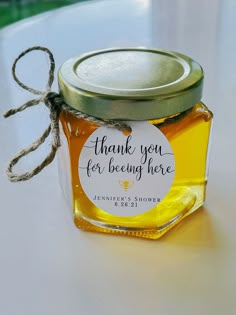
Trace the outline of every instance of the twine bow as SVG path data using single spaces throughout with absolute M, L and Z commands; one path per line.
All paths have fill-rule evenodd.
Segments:
M 48 165 L 53 161 L 57 151 L 61 144 L 60 140 L 59 117 L 61 112 L 64 111 L 68 112 L 79 118 L 82 118 L 91 122 L 109 127 L 115 128 L 121 131 L 131 131 L 130 127 L 121 121 L 103 120 L 86 114 L 74 109 L 65 103 L 60 94 L 50 91 L 54 80 L 55 64 L 53 55 L 47 47 L 36 46 L 26 50 L 19 55 L 14 62 L 12 68 L 12 74 L 14 79 L 18 84 L 19 86 L 35 95 L 39 95 L 40 96 L 25 103 L 21 106 L 15 109 L 11 109 L 4 114 L 5 119 L 6 118 L 24 110 L 27 108 L 43 103 L 46 105 L 49 110 L 50 124 L 40 137 L 29 146 L 23 149 L 12 158 L 7 166 L 6 171 L 9 180 L 13 182 L 25 181 L 30 179 L 39 173 Z M 16 66 L 18 61 L 28 53 L 35 50 L 39 50 L 47 53 L 50 61 L 49 76 L 45 91 L 36 90 L 22 83 L 18 78 L 16 74 Z M 21 158 L 36 150 L 46 139 L 51 134 L 52 138 L 51 145 L 51 150 L 42 162 L 32 170 L 21 174 L 17 174 L 13 172 L 13 168 Z

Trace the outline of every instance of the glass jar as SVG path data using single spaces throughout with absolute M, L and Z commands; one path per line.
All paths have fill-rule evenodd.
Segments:
M 201 102 L 203 81 L 203 71 L 200 65 L 187 56 L 171 51 L 141 48 L 121 48 L 97 51 L 70 59 L 63 64 L 59 71 L 59 83 L 61 95 L 67 104 L 84 113 L 106 121 L 125 122 L 133 131 L 127 132 L 105 126 L 62 112 L 60 119 L 65 136 L 59 158 L 63 189 L 72 207 L 75 225 L 85 230 L 157 239 L 184 218 L 202 206 L 204 202 L 207 179 L 208 157 L 208 149 L 212 120 L 212 112 Z

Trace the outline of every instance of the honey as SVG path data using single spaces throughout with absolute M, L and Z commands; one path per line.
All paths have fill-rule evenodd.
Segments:
M 203 205 L 206 193 L 208 162 L 208 149 L 212 120 L 212 113 L 201 101 L 202 82 L 203 76 L 202 70 L 199 65 L 183 55 L 157 50 L 137 49 L 107 50 L 72 59 L 73 69 L 81 64 L 83 69 L 83 61 L 89 62 L 86 69 L 74 70 L 79 78 L 84 81 L 78 88 L 72 83 L 69 91 L 65 83 L 67 71 L 62 67 L 59 73 L 59 79 L 62 95 L 68 104 L 86 111 L 96 117 L 101 109 L 100 118 L 124 121 L 132 126 L 137 124 L 138 131 L 132 139 L 133 132 L 123 133 L 117 130 L 112 131 L 107 127 L 101 127 L 96 123 L 81 119 L 65 112 L 61 113 L 60 119 L 65 137 L 60 155 L 61 166 L 67 155 L 70 172 L 65 172 L 62 184 L 72 204 L 73 215 L 76 226 L 84 230 L 127 235 L 153 239 L 157 239 L 180 221 Z M 141 68 L 135 63 L 131 65 L 126 63 L 135 59 L 140 51 L 148 56 L 141 55 Z M 90 56 L 96 60 L 95 73 L 90 77 Z M 148 128 L 152 134 L 158 133 L 157 141 L 149 140 Z M 150 52 L 161 57 L 155 61 L 147 59 Z M 113 133 L 122 139 L 122 144 L 117 140 L 107 143 L 113 137 Z M 114 181 L 117 188 L 112 190 L 106 181 Z M 143 74 L 152 73 L 140 81 L 142 66 L 145 70 Z M 112 114 L 102 107 L 103 100 L 111 109 Z M 104 85 L 108 92 L 112 89 L 113 96 L 104 94 Z M 113 78 L 109 80 L 111 68 L 116 69 Z M 85 86 L 86 80 L 90 81 L 93 91 Z M 110 53 L 121 53 L 115 57 L 116 63 Z M 138 142 L 142 131 L 143 127 L 144 138 Z M 187 76 L 187 87 L 182 84 Z M 172 86 L 179 84 L 177 92 Z M 103 128 L 102 138 L 98 132 Z M 126 101 L 127 110 L 123 107 Z M 153 110 L 148 107 L 150 102 Z M 122 59 L 122 53 L 127 54 Z M 96 160 L 100 154 L 100 161 Z M 161 68 L 164 62 L 165 68 Z M 117 89 L 120 94 L 116 94 Z M 151 104 L 156 100 L 156 104 Z

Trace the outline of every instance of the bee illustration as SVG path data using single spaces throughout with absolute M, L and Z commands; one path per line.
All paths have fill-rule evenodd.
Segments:
M 125 192 L 129 191 L 127 190 L 131 188 L 134 186 L 134 181 L 130 181 L 124 180 L 126 181 L 120 181 L 119 179 L 119 183 L 120 185 L 124 190 Z

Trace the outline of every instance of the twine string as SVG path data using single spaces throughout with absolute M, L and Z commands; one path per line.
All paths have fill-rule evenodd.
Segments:
M 12 74 L 14 79 L 20 87 L 40 97 L 28 101 L 19 107 L 8 111 L 4 115 L 5 118 L 9 117 L 30 107 L 43 103 L 46 105 L 49 111 L 50 124 L 40 137 L 30 145 L 19 152 L 11 159 L 7 166 L 6 171 L 9 180 L 13 182 L 25 181 L 30 179 L 39 173 L 54 160 L 57 151 L 61 144 L 60 139 L 59 117 L 61 112 L 64 111 L 68 112 L 73 115 L 99 125 L 117 129 L 121 131 L 131 131 L 130 127 L 122 121 L 104 120 L 95 117 L 81 112 L 67 105 L 59 94 L 51 91 L 51 88 L 54 80 L 55 64 L 53 55 L 47 47 L 35 46 L 22 52 L 15 60 L 12 67 Z M 48 55 L 50 64 L 48 80 L 45 91 L 41 91 L 30 87 L 21 82 L 16 74 L 16 66 L 19 60 L 29 53 L 36 50 L 43 51 Z M 13 172 L 13 167 L 18 163 L 20 159 L 34 151 L 42 144 L 50 134 L 52 138 L 50 151 L 46 156 L 43 161 L 32 170 L 21 174 L 17 174 Z

